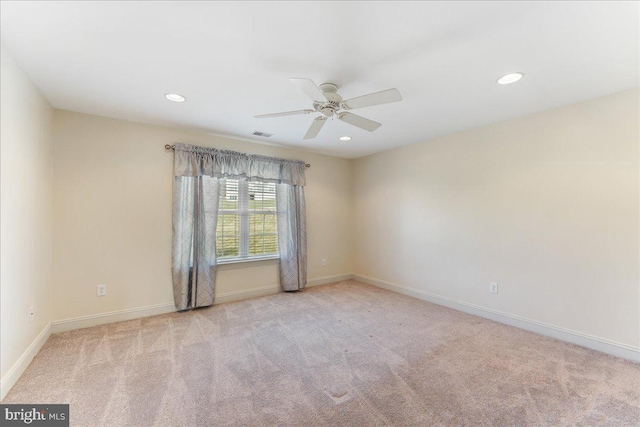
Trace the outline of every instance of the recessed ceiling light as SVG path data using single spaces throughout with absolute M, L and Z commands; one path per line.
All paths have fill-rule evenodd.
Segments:
M 352 139 L 350 136 L 341 136 L 339 139 L 342 141 L 348 141 Z
M 497 83 L 503 85 L 514 83 L 520 80 L 524 77 L 524 73 L 520 72 L 516 72 L 514 73 L 510 73 L 505 75 L 501 77 L 497 80 Z
M 172 93 L 165 94 L 165 96 L 168 100 L 175 102 L 183 102 L 187 99 L 183 96 L 178 94 Z

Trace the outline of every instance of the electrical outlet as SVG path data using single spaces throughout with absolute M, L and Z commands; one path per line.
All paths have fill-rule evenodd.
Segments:
M 322 259 L 321 264 L 322 267 L 326 267 L 327 265 L 327 259 Z
M 100 284 L 102 285 L 97 285 L 97 295 L 98 297 L 102 296 L 106 296 L 106 284 Z
M 491 284 L 490 282 L 490 286 L 489 290 L 491 293 L 498 294 L 498 283 L 492 282 Z
M 29 321 L 33 321 L 34 317 L 34 308 L 32 305 L 29 310 L 30 310 Z

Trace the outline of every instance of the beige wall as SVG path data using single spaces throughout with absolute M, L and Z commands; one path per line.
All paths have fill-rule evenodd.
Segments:
M 353 272 L 359 274 L 636 347 L 640 346 L 639 239 L 639 90 L 633 90 L 437 139 L 359 159 L 355 163 L 356 228 Z M 499 282 L 499 295 L 488 293 L 489 282 Z
M 4 381 L 7 373 L 34 340 L 52 320 L 49 302 L 51 297 L 52 185 L 52 156 L 51 127 L 53 110 L 3 47 L 1 51 L 0 120 L 1 124 L 0 145 L 1 169 L 0 254 L 0 298 L 1 309 L 0 354 L 1 375 Z M 34 319 L 30 322 L 29 309 L 34 306 Z
M 351 213 L 351 161 L 322 155 L 174 129 L 128 122 L 57 110 L 54 119 L 54 311 L 56 320 L 173 302 L 170 269 L 172 232 L 171 223 L 173 153 L 164 149 L 164 145 L 181 142 L 264 155 L 304 160 L 313 165 L 307 172 L 307 182 L 308 276 L 309 280 L 351 272 Z M 277 262 L 260 262 L 222 267 L 218 274 L 217 295 L 277 285 L 279 281 Z M 107 284 L 107 297 L 96 297 L 96 284 Z M 321 258 L 328 258 L 328 267 L 321 267 Z

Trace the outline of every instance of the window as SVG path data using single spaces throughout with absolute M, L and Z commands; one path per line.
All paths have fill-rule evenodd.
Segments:
M 216 240 L 217 257 L 223 262 L 235 259 L 246 259 L 278 255 L 277 222 L 275 183 L 253 182 L 227 179 L 223 181 L 220 196 Z

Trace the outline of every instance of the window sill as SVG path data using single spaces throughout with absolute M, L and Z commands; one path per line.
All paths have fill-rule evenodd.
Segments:
M 241 264 L 258 262 L 263 261 L 268 261 L 279 260 L 279 255 L 270 255 L 268 256 L 259 257 L 243 258 L 238 258 L 218 259 L 218 265 L 226 265 Z

